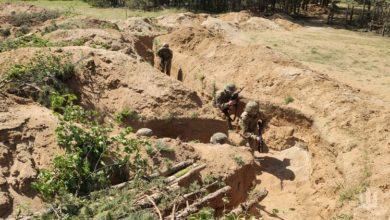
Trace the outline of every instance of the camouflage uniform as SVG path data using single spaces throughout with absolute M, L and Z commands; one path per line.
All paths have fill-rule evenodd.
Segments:
M 164 44 L 158 51 L 157 54 L 159 58 L 160 56 L 160 68 L 159 66 L 160 71 L 170 76 L 171 66 L 172 59 L 173 57 L 173 53 L 168 44 Z
M 248 102 L 243 113 L 241 115 L 240 120 L 241 134 L 245 140 L 243 144 L 247 144 L 252 150 L 257 149 L 258 149 L 260 144 L 261 144 L 261 136 L 259 136 L 259 122 L 261 123 L 258 103 L 251 101 L 252 102 Z
M 227 84 L 224 90 L 221 90 L 216 93 L 215 100 L 214 99 L 215 104 L 224 114 L 227 117 L 228 121 L 228 125 L 230 129 L 232 127 L 231 123 L 232 119 L 231 120 L 229 110 L 231 106 L 229 103 L 230 102 L 232 97 L 236 90 L 236 86 L 233 84 Z

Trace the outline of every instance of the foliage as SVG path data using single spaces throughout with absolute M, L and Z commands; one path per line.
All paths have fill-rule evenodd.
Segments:
M 121 111 L 117 113 L 115 117 L 115 121 L 119 124 L 121 124 L 129 120 L 131 121 L 134 120 L 138 120 L 139 118 L 139 116 L 137 112 L 136 111 L 126 107 Z
M 146 153 L 151 157 L 155 156 L 157 152 L 156 151 L 154 147 L 149 143 L 147 144 L 145 144 Z
M 186 219 L 190 220 L 207 220 L 214 219 L 214 211 L 213 209 L 209 207 L 204 207 L 206 208 L 202 208 L 198 213 L 191 215 Z
M 75 68 L 73 64 L 70 61 L 67 55 L 60 56 L 54 55 L 48 55 L 46 56 L 38 53 L 26 64 L 17 64 L 12 66 L 3 77 L 2 81 L 6 83 L 5 89 L 10 92 L 22 97 L 31 98 L 48 107 L 49 107 L 52 101 L 57 109 L 59 100 L 55 97 L 51 98 L 51 96 L 65 95 L 71 93 L 71 91 L 67 86 L 65 82 L 69 79 L 74 76 Z M 71 96 L 66 97 L 71 99 Z
M 0 35 L 4 37 L 7 37 L 11 35 L 10 29 L 11 31 L 10 27 L 6 27 L 4 28 L 0 28 Z
M 0 52 L 8 51 L 11 50 L 24 47 L 45 47 L 49 46 L 49 41 L 43 39 L 38 37 L 35 35 L 29 35 L 27 36 L 22 36 L 14 39 L 10 39 L 0 42 Z
M 49 200 L 57 196 L 69 193 L 77 195 L 86 195 L 95 190 L 108 186 L 110 178 L 118 172 L 130 172 L 134 178 L 140 177 L 145 170 L 146 162 L 141 156 L 139 150 L 140 141 L 125 137 L 133 130 L 130 128 L 126 128 L 119 134 L 115 136 L 109 136 L 111 129 L 100 124 L 96 121 L 92 119 L 95 113 L 83 110 L 80 106 L 69 105 L 64 111 L 64 115 L 60 117 L 60 123 L 56 130 L 58 144 L 66 150 L 66 154 L 58 156 L 54 159 L 53 164 L 54 168 L 51 170 L 41 170 L 37 181 L 33 185 L 36 190 L 42 195 L 42 197 Z M 117 154 L 111 149 L 124 149 L 124 157 Z
M 286 97 L 284 100 L 285 104 L 288 104 L 294 102 L 294 98 L 290 96 Z
M 236 163 L 238 166 L 242 166 L 246 164 L 245 163 L 242 157 L 243 156 L 237 155 L 236 154 L 233 158 Z
M 60 95 L 59 93 L 55 92 L 50 96 L 50 106 L 53 111 L 61 113 L 65 110 L 65 106 L 67 106 L 73 104 L 74 101 L 77 100 L 77 96 L 73 94 L 68 94 Z
M 92 6 L 97 7 L 113 7 L 124 6 L 124 1 L 116 0 L 83 0 Z
M 40 12 L 35 12 L 29 13 L 31 12 L 26 12 L 12 13 L 8 18 L 9 23 L 15 26 L 28 25 L 32 25 L 35 23 L 39 23 L 44 22 L 48 20 L 58 18 L 61 14 L 57 11 L 49 10 L 45 10 Z
M 110 45 L 109 44 L 104 42 L 96 41 L 97 42 L 93 42 L 91 45 L 91 47 L 96 48 L 106 49 L 106 50 L 110 48 Z

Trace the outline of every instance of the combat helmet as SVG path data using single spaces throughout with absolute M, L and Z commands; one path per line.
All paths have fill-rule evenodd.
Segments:
M 251 101 L 247 103 L 245 107 L 245 112 L 248 112 L 250 114 L 255 114 L 259 112 L 259 105 L 258 103 L 254 101 Z
M 231 93 L 234 93 L 236 91 L 236 87 L 235 84 L 231 83 L 229 83 L 225 85 L 225 90 Z

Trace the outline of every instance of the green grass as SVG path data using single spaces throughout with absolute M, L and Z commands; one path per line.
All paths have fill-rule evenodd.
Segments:
M 156 11 L 151 11 L 149 12 L 137 10 L 132 10 L 121 8 L 96 8 L 92 7 L 85 2 L 77 0 L 69 1 L 56 1 L 40 0 L 35 1 L 28 1 L 27 3 L 30 4 L 50 9 L 74 13 L 82 15 L 89 16 L 101 19 L 118 19 L 122 20 L 131 17 L 156 17 L 168 14 L 184 12 L 183 10 L 175 9 L 167 9 Z M 15 3 L 22 2 L 26 3 L 26 2 L 17 0 L 0 0 L 0 2 L 10 2 Z
M 286 97 L 284 100 L 285 104 L 288 104 L 294 102 L 294 98 L 290 96 Z
M 246 164 L 245 163 L 242 157 L 242 156 L 237 155 L 233 157 L 234 160 L 238 166 L 242 166 Z

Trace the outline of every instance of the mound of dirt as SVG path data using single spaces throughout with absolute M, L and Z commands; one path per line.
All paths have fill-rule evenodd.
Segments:
M 9 16 L 16 13 L 40 13 L 46 11 L 48 10 L 46 9 L 32 5 L 23 3 L 16 3 L 18 4 L 12 3 L 1 3 L 0 6 L 0 17 Z
M 255 31 L 274 30 L 278 30 L 282 28 L 278 25 L 278 24 L 271 20 L 265 18 L 259 17 L 251 17 L 251 18 L 244 22 L 240 24 L 240 27 L 245 31 Z
M 184 116 L 190 116 L 192 112 L 202 107 L 202 101 L 195 92 L 190 91 L 177 81 L 165 76 L 156 70 L 149 64 L 121 53 L 86 47 L 66 47 L 60 50 L 54 49 L 36 49 L 26 48 L 8 52 L 2 54 L 2 62 L 6 63 L 12 60 L 11 64 L 23 60 L 28 60 L 28 57 L 32 57 L 38 50 L 47 53 L 66 54 L 71 54 L 71 59 L 78 64 L 77 77 L 69 82 L 69 86 L 80 96 L 81 104 L 90 109 L 95 109 L 108 116 L 113 115 L 125 108 L 129 108 L 137 111 L 143 118 L 166 118 Z M 7 70 L 4 66 L 1 72 Z
M 136 57 L 137 55 L 135 52 L 134 43 L 135 45 L 135 39 L 130 36 L 124 37 L 118 30 L 110 29 L 74 29 L 70 30 L 58 30 L 50 33 L 46 35 L 45 34 L 43 38 L 55 43 L 82 44 L 89 46 L 93 48 L 102 48 L 111 50 L 116 51 L 120 51 L 126 54 Z
M 132 17 L 126 20 L 117 22 L 119 29 L 125 32 L 133 35 L 150 36 L 156 36 L 162 34 L 162 32 L 161 27 L 156 26 L 154 21 L 152 19 L 148 18 L 134 17 Z
M 201 23 L 211 16 L 207 14 L 196 14 L 189 12 L 185 12 L 187 13 L 184 13 L 168 15 L 157 17 L 157 24 L 161 26 L 173 29 L 177 29 L 179 27 L 192 27 L 200 25 Z
M 209 17 L 204 21 L 203 21 L 201 25 L 206 28 L 210 30 L 213 30 L 219 32 L 223 32 L 230 33 L 238 31 L 238 29 L 237 25 L 231 22 L 224 21 L 218 18 L 210 17 Z
M 232 12 L 219 15 L 218 18 L 224 21 L 236 23 L 240 23 L 244 22 L 248 20 L 252 17 L 250 13 L 247 11 L 242 11 L 238 12 Z
M 17 212 L 17 207 L 27 204 L 31 204 L 30 208 L 34 210 L 42 208 L 42 203 L 35 193 L 30 184 L 36 178 L 39 169 L 51 167 L 51 161 L 54 156 L 62 153 L 63 151 L 57 147 L 55 136 L 55 129 L 57 125 L 57 119 L 49 109 L 38 105 L 28 100 L 22 99 L 16 97 L 0 94 L 0 162 L 1 166 L 0 179 L 0 192 L 2 200 L 0 200 L 0 216 L 7 216 L 13 212 Z
M 285 14 L 275 14 L 269 17 L 269 18 L 273 20 L 274 22 L 282 27 L 287 30 L 293 30 L 301 27 L 301 25 L 293 21 L 294 19 L 291 17 Z

